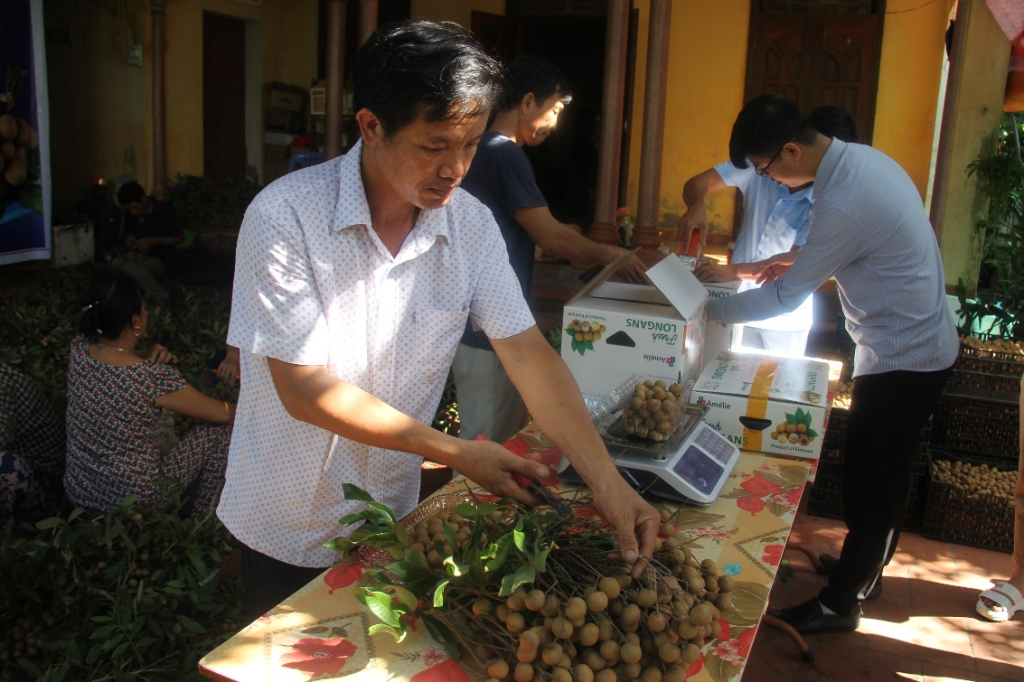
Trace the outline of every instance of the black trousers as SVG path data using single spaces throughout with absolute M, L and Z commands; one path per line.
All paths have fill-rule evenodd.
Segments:
M 253 619 L 263 616 L 289 596 L 317 577 L 327 568 L 311 568 L 295 566 L 262 554 L 241 543 L 242 547 L 241 564 L 247 615 Z
M 849 415 L 843 477 L 843 504 L 848 533 L 844 541 L 838 566 L 819 596 L 820 603 L 841 615 L 849 615 L 869 593 L 896 549 L 909 491 L 910 468 L 920 443 L 921 433 L 944 387 L 952 368 L 930 372 L 896 371 L 856 377 Z

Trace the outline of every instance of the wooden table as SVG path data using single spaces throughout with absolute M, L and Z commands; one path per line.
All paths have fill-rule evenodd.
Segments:
M 398 644 L 388 633 L 369 636 L 367 630 L 376 620 L 355 598 L 350 590 L 359 580 L 365 567 L 358 562 L 333 567 L 200 660 L 201 674 L 217 680 L 284 682 L 345 678 L 357 682 L 460 682 L 478 678 L 446 655 L 421 626 Z M 703 646 L 700 671 L 688 678 L 700 682 L 738 680 L 742 672 L 789 536 L 812 462 L 780 459 L 758 453 L 743 453 L 720 496 L 710 507 L 686 505 L 678 512 L 676 536 L 687 540 L 698 559 L 710 558 L 736 581 L 733 612 L 724 615 L 722 637 Z M 536 450 L 552 447 L 540 432 L 527 428 L 518 436 Z M 457 493 L 471 483 L 459 477 L 434 495 Z M 676 512 L 680 506 L 658 502 L 654 506 Z

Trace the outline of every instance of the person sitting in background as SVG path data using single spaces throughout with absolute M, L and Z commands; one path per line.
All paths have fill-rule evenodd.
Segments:
M 705 242 L 708 224 L 705 202 L 706 195 L 729 186 L 739 188 L 742 200 L 743 218 L 731 261 L 727 264 L 704 263 L 695 270 L 695 275 L 704 282 L 743 281 L 737 292 L 755 289 L 761 284 L 760 278 L 766 267 L 791 265 L 808 237 L 812 199 L 812 181 L 798 187 L 786 187 L 759 173 L 751 166 L 741 169 L 726 161 L 691 178 L 685 184 L 683 194 L 688 210 L 678 221 L 683 245 L 688 245 L 693 230 L 699 230 L 701 242 Z M 741 345 L 784 355 L 803 355 L 813 320 L 813 294 L 793 311 L 772 318 L 744 325 Z M 856 126 L 850 113 L 837 107 L 827 106 L 813 110 L 807 121 L 816 130 L 827 137 L 854 143 L 857 138 Z
M 975 608 L 979 614 L 992 621 L 1003 622 L 1012 619 L 1016 613 L 1024 611 L 1024 378 L 1021 379 L 1020 410 L 1019 460 L 1014 505 L 1015 510 L 1014 523 L 1014 538 L 1012 558 L 1012 566 L 1010 577 L 1005 581 L 993 581 L 993 587 L 981 593 Z
M 127 252 L 115 258 L 110 264 L 114 273 L 127 275 L 137 283 L 147 298 L 154 301 L 167 302 L 171 296 L 158 280 L 167 273 L 167 261 L 175 246 L 184 242 L 184 235 L 176 213 L 170 204 L 147 195 L 142 187 L 136 182 L 128 182 L 118 190 L 118 203 L 125 209 L 121 233 Z
M 157 483 L 164 478 L 176 479 L 184 488 L 198 478 L 198 487 L 193 498 L 194 514 L 202 513 L 215 505 L 223 484 L 235 405 L 208 397 L 187 383 L 174 364 L 177 358 L 157 343 L 145 354 L 135 349 L 146 330 L 147 311 L 139 289 L 132 280 L 121 277 L 101 280 L 93 285 L 82 299 L 81 333 L 72 340 L 68 371 L 67 464 L 64 480 L 67 498 L 73 503 L 93 510 L 106 510 L 121 504 L 129 495 L 137 495 L 142 503 L 161 506 L 161 490 Z M 168 452 L 162 455 L 155 428 L 163 408 L 210 423 L 196 426 Z
M 36 384 L 27 376 L 6 363 L 0 362 L 0 520 L 11 516 L 23 520 L 37 520 L 59 512 L 62 502 L 61 481 L 65 466 L 66 440 L 64 423 L 57 411 Z

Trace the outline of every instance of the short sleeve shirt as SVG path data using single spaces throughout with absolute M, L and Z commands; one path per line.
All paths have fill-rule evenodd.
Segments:
M 373 230 L 360 172 L 361 142 L 346 156 L 286 175 L 261 192 L 248 209 L 239 236 L 228 342 L 240 348 L 242 376 L 226 478 L 217 514 L 234 536 L 252 549 L 295 566 L 327 567 L 338 557 L 321 545 L 344 532 L 337 519 L 362 507 L 343 499 L 342 483 L 356 484 L 403 516 L 412 510 L 418 499 L 421 457 L 360 444 L 291 417 L 281 403 L 269 370 L 268 357 L 299 365 L 324 365 L 332 375 L 367 392 L 423 423 L 431 422 L 468 315 L 475 317 L 489 336 L 505 339 L 535 325 L 511 267 L 502 237 L 488 208 L 460 189 L 444 208 L 421 211 L 415 227 L 394 257 Z
M 482 138 L 472 163 L 461 186 L 491 210 L 504 238 L 510 261 L 525 296 L 531 292 L 535 244 L 527 231 L 515 219 L 514 214 L 517 209 L 544 207 L 548 205 L 537 184 L 533 168 L 528 157 L 516 142 L 496 131 L 488 131 Z M 469 320 L 462 342 L 477 348 L 491 349 L 486 333 L 473 329 L 473 321 Z
M 63 475 L 65 464 L 66 442 L 64 419 L 54 410 L 52 405 L 35 383 L 27 376 L 6 363 L 0 362 L 0 450 L 15 452 L 28 461 L 37 474 L 57 480 Z
M 89 352 L 89 341 L 79 334 L 72 340 L 68 372 L 67 443 L 67 467 L 64 477 L 66 494 L 74 504 L 97 510 L 109 509 L 118 505 L 129 495 L 138 494 L 144 503 L 157 504 L 161 498 L 154 484 L 161 474 L 161 452 L 155 428 L 163 411 L 155 402 L 157 398 L 183 389 L 188 385 L 179 370 L 172 366 L 145 361 L 126 366 L 109 365 L 92 358 Z
M 752 166 L 740 170 L 728 161 L 715 167 L 724 182 L 739 189 L 743 200 L 743 219 L 733 253 L 733 263 L 753 263 L 790 251 L 793 246 L 804 246 L 810 230 L 811 187 L 792 192 L 769 179 L 758 176 Z M 796 310 L 770 319 L 754 322 L 747 326 L 780 331 L 800 331 L 810 329 L 813 321 L 813 297 L 809 296 Z M 751 281 L 743 281 L 739 292 L 757 288 L 757 284 Z

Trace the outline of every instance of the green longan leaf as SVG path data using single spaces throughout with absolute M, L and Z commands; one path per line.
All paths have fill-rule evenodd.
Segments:
M 434 591 L 433 600 L 433 606 L 436 608 L 440 608 L 444 606 L 444 591 L 450 583 L 450 578 L 439 582 Z
M 593 342 L 589 340 L 586 340 L 583 342 L 587 350 L 593 350 L 594 348 Z
M 805 432 L 807 436 L 812 437 L 818 437 L 819 435 L 817 432 L 812 429 L 808 428 L 806 432 Z
M 517 529 L 513 531 L 513 537 L 514 543 L 516 547 L 520 552 L 527 553 L 526 544 L 526 538 L 525 533 L 521 530 Z
M 443 560 L 442 565 L 445 566 L 448 573 L 454 577 L 462 577 L 468 570 L 468 566 L 456 563 L 454 556 L 448 556 Z
M 448 655 L 452 658 L 457 658 L 461 655 L 460 644 L 458 639 L 451 630 L 435 617 L 428 614 L 422 614 L 422 621 L 431 637 L 442 645 Z
M 358 501 L 368 503 L 375 501 L 369 493 L 355 485 L 347 483 L 341 485 L 345 499 L 351 501 Z
M 499 596 L 506 597 L 516 590 L 520 585 L 532 583 L 536 576 L 536 571 L 532 565 L 527 564 L 520 567 L 515 573 L 507 575 L 502 578 L 501 587 L 499 592 Z
M 794 423 L 802 423 L 804 416 L 804 411 L 798 407 L 796 411 L 795 417 L 796 419 Z
M 383 513 L 393 523 L 397 523 L 397 517 L 395 513 L 391 508 L 384 504 L 376 501 L 372 501 L 368 504 L 373 508 Z
M 384 623 L 378 623 L 371 625 L 368 629 L 368 633 L 371 635 L 381 632 L 385 632 L 392 635 L 396 642 L 402 642 L 406 636 L 406 632 L 395 627 L 393 627 Z
M 795 415 L 794 415 L 790 413 L 785 413 L 785 418 L 787 423 L 795 424 L 797 423 Z
M 453 553 L 458 550 L 458 538 L 454 529 L 447 523 L 443 527 L 443 533 L 446 541 L 452 548 Z
M 809 411 L 804 413 L 801 424 L 802 423 L 807 426 L 810 426 L 812 421 L 812 415 Z
M 391 596 L 385 592 L 368 588 L 357 588 L 353 592 L 357 599 L 362 603 L 376 616 L 384 623 L 398 629 L 400 625 L 399 615 L 395 613 Z
M 393 585 L 392 588 L 396 597 L 398 598 L 401 603 L 408 607 L 411 612 L 416 610 L 418 603 L 418 598 L 410 590 L 398 585 Z
M 504 565 L 510 551 L 513 541 L 511 534 L 505 534 L 499 538 L 495 544 L 496 550 L 494 558 L 486 563 L 484 569 L 485 572 L 491 572 L 497 570 Z
M 453 513 L 466 518 L 476 518 L 480 512 L 478 510 L 477 506 L 469 502 L 465 502 L 457 506 L 453 512 Z

